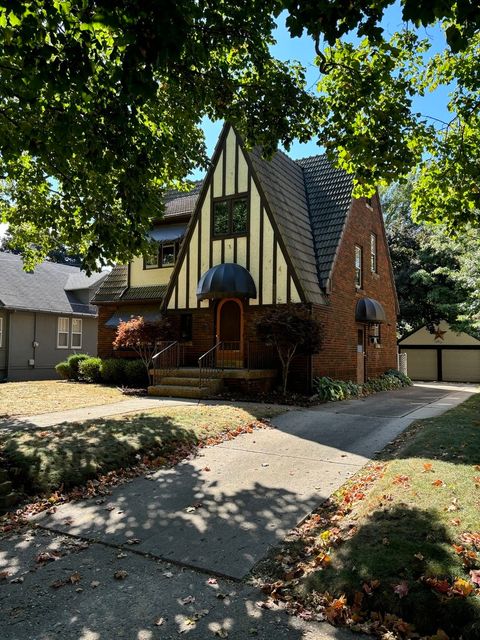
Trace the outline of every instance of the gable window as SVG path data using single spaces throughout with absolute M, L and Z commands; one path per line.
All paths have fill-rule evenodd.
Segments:
M 168 242 L 170 243 L 154 244 L 148 253 L 144 255 L 144 269 L 155 269 L 165 267 L 172 267 L 175 263 L 178 251 L 179 243 L 177 242 Z
M 377 238 L 376 234 L 372 233 L 370 237 L 370 249 L 371 269 L 372 273 L 377 273 Z
M 63 317 L 59 317 L 57 327 L 57 348 L 64 348 L 64 349 L 68 348 L 69 328 L 69 318 Z
M 227 200 L 222 200 L 214 202 L 213 209 L 213 236 L 224 236 L 241 235 L 246 234 L 247 230 L 248 207 L 246 198 L 231 198 Z
M 3 317 L 0 317 L 0 348 L 4 347 L 3 346 L 3 337 L 4 331 L 3 329 L 4 321 Z
M 359 245 L 355 245 L 355 285 L 357 289 L 362 288 L 362 249 Z
M 71 349 L 78 349 L 82 347 L 82 327 L 83 323 L 82 319 L 74 318 L 73 317 L 71 327 Z

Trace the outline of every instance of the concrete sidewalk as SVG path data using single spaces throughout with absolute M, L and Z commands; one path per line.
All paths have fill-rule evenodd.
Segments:
M 335 490 L 414 420 L 436 415 L 460 403 L 475 392 L 474 386 L 451 391 L 439 385 L 426 387 L 418 385 L 401 391 L 379 393 L 364 399 L 289 412 L 276 418 L 273 428 L 246 434 L 221 445 L 204 449 L 197 458 L 186 460 L 173 468 L 161 470 L 147 478 L 140 478 L 114 489 L 107 504 L 99 504 L 94 500 L 65 504 L 53 514 L 41 514 L 36 521 L 51 530 L 119 546 L 127 544 L 129 539 L 136 539 L 135 549 L 182 566 L 196 568 L 236 579 L 240 579 L 311 510 Z
M 140 412 L 157 408 L 199 404 L 198 400 L 160 398 L 160 397 L 137 396 L 113 403 L 106 404 L 40 414 L 0 420 L 0 431 L 10 429 L 26 428 L 49 427 L 63 423 L 83 422 L 83 421 L 127 413 Z

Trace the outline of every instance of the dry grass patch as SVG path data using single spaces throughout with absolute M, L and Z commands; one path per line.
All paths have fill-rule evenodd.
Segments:
M 136 464 L 142 456 L 159 457 L 172 455 L 179 449 L 213 441 L 222 434 L 235 432 L 258 419 L 281 413 L 283 409 L 269 405 L 253 405 L 246 406 L 212 405 L 167 407 L 138 414 L 129 414 L 77 423 L 60 425 L 46 429 L 20 430 L 4 434 L 0 438 L 0 451 L 14 481 L 29 493 L 48 492 L 60 488 L 67 489 L 110 471 L 117 470 Z
M 119 389 L 100 385 L 58 380 L 13 382 L 0 384 L 0 418 L 40 414 L 105 404 L 121 401 L 127 399 Z

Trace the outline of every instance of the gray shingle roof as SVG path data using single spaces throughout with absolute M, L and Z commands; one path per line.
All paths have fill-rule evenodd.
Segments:
M 255 149 L 250 154 L 253 166 L 280 232 L 285 245 L 308 301 L 319 304 L 324 301 L 319 285 L 312 232 L 309 216 L 307 200 L 302 169 L 292 160 L 282 152 L 277 152 L 270 161 L 263 159 L 259 150 Z
M 167 290 L 167 285 L 158 285 L 154 286 L 132 287 L 125 291 L 121 298 L 122 302 L 128 300 L 128 301 L 139 300 L 162 300 L 164 297 Z
M 50 262 L 44 262 L 36 266 L 32 273 L 28 273 L 23 270 L 23 263 L 21 257 L 12 253 L 0 252 L 0 306 L 10 309 L 50 312 L 66 314 L 79 314 L 96 315 L 97 309 L 89 304 L 84 304 L 76 298 L 74 290 L 67 291 L 65 287 L 71 278 L 79 278 L 78 282 L 85 282 L 91 280 L 77 267 Z
M 170 218 L 180 216 L 191 215 L 194 211 L 203 183 L 203 179 L 194 183 L 192 188 L 189 192 L 172 190 L 167 193 L 165 199 L 165 218 Z
M 102 272 L 94 273 L 90 276 L 87 276 L 85 272 L 79 271 L 79 272 L 70 274 L 64 288 L 67 291 L 73 291 L 83 289 L 89 289 L 98 288 L 101 282 L 105 279 L 108 274 L 107 272 Z
M 104 280 L 94 296 L 92 300 L 93 304 L 105 302 L 114 302 L 119 300 L 128 287 L 128 267 L 125 265 L 116 265 L 105 280 Z
M 352 191 L 353 187 L 351 177 L 343 171 L 332 166 L 325 155 L 320 155 L 297 160 L 296 164 L 303 169 L 304 179 L 308 202 L 308 206 L 318 269 L 318 275 L 321 287 L 326 288 L 334 262 L 335 257 L 352 199 Z

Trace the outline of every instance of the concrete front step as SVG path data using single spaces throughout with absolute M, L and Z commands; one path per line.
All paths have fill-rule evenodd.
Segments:
M 158 379 L 162 377 L 192 378 L 198 379 L 200 375 L 200 369 L 197 367 L 182 367 L 177 369 L 173 369 L 165 373 L 165 371 L 160 369 L 153 369 L 149 372 Z
M 162 385 L 184 386 L 193 387 L 199 387 L 199 377 L 194 378 L 180 377 L 174 376 L 176 377 L 171 377 L 162 377 L 156 380 L 156 383 Z
M 159 384 L 148 387 L 148 395 L 153 396 L 184 398 L 200 399 L 212 394 L 212 387 L 207 387 L 176 385 Z

